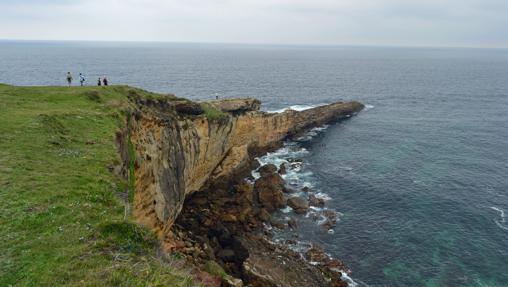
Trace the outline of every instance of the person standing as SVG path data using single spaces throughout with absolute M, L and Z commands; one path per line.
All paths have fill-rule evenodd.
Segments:
M 104 86 L 108 86 L 108 80 L 106 76 L 104 76 L 103 79 L 103 84 Z
M 80 82 L 81 86 L 83 86 L 85 81 L 86 81 L 86 80 L 83 74 L 81 73 L 79 74 Z
M 102 81 L 100 77 L 98 79 L 97 85 L 100 86 L 102 85 Z
M 67 72 L 67 76 L 66 77 L 68 84 L 69 88 L 71 86 L 73 78 L 72 77 L 71 73 L 69 72 Z

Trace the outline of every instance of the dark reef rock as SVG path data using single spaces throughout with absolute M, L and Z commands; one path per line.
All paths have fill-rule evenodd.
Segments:
M 285 163 L 281 163 L 279 167 L 279 169 L 278 173 L 282 175 L 286 174 L 286 172 L 287 172 Z
M 271 174 L 276 173 L 277 171 L 277 167 L 273 164 L 268 164 L 261 166 L 258 170 L 258 171 L 261 177 Z
M 298 197 L 292 197 L 287 200 L 287 205 L 291 207 L 293 209 L 295 213 L 301 214 L 306 213 L 309 208 L 309 204 L 305 199 Z
M 318 198 L 315 195 L 311 194 L 309 196 L 309 204 L 310 206 L 319 207 L 321 208 L 322 207 L 326 204 L 325 203 L 324 199 Z

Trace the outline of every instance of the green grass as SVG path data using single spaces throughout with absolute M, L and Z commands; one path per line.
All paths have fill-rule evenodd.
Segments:
M 120 160 L 114 141 L 114 135 L 125 123 L 128 96 L 134 93 L 140 96 L 161 97 L 158 95 L 124 86 L 96 87 L 16 87 L 0 84 L 0 286 L 194 286 L 190 276 L 169 259 L 162 259 L 156 254 L 158 243 L 150 232 L 124 219 L 124 204 L 118 196 L 128 184 L 109 172 L 107 167 Z
M 210 104 L 204 102 L 200 104 L 203 110 L 205 115 L 209 121 L 217 121 L 227 117 L 227 114 L 216 108 Z

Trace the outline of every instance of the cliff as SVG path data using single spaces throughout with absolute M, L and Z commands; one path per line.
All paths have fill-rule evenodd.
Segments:
M 19 87 L 0 85 L 0 103 L 2 107 L 0 131 L 0 181 L 2 201 L 0 212 L 0 248 L 5 251 L 5 262 L 0 269 L 0 285 L 71 285 L 124 286 L 128 285 L 201 286 L 298 286 L 344 286 L 339 273 L 332 270 L 346 270 L 338 260 L 329 260 L 317 249 L 312 249 L 307 260 L 324 264 L 308 265 L 298 253 L 271 243 L 263 224 L 278 224 L 270 220 L 270 215 L 256 196 L 256 188 L 243 179 L 250 171 L 254 156 L 278 146 L 283 138 L 296 134 L 312 126 L 343 118 L 361 109 L 358 103 L 340 103 L 298 113 L 291 111 L 280 114 L 269 114 L 259 111 L 260 103 L 253 99 L 219 101 L 196 103 L 170 95 L 162 95 L 126 86 L 92 87 Z M 148 228 L 133 223 L 133 219 L 156 231 L 163 245 Z M 276 178 L 271 168 L 267 177 Z M 133 207 L 133 218 L 127 207 Z M 175 253 L 161 252 L 172 249 Z M 112 142 L 115 134 L 117 146 Z
M 172 258 L 171 263 L 159 254 L 160 243 L 150 230 L 132 222 L 125 210 L 125 180 L 111 172 L 120 159 L 114 137 L 116 132 L 126 128 L 125 119 L 132 105 L 128 99 L 129 93 L 133 91 L 143 97 L 155 98 L 159 95 L 131 87 L 123 86 L 95 87 L 21 87 L 0 84 L 0 251 L 0 286 L 203 286 L 195 277 L 196 271 L 189 272 L 189 267 L 181 268 L 179 264 L 185 264 L 183 259 Z
M 357 102 L 339 102 L 302 111 L 289 110 L 282 113 L 268 113 L 260 111 L 260 102 L 250 99 L 216 101 L 198 104 L 183 100 L 147 100 L 134 97 L 137 109 L 130 122 L 130 140 L 134 148 L 136 157 L 134 171 L 135 179 L 134 216 L 138 222 L 153 229 L 165 240 L 171 233 L 171 228 L 182 209 L 186 196 L 194 192 L 201 190 L 212 182 L 226 181 L 236 173 L 249 167 L 254 156 L 279 145 L 283 139 L 295 135 L 312 127 L 346 118 L 362 109 L 363 105 Z

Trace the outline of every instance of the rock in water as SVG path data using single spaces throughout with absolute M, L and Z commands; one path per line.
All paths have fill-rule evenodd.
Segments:
M 277 171 L 277 167 L 273 164 L 267 164 L 262 166 L 258 169 L 258 173 L 259 171 L 261 177 L 271 174 L 276 173 Z
M 282 175 L 285 174 L 286 174 L 286 165 L 283 163 L 281 163 L 279 167 L 279 169 L 278 173 Z
M 308 250 L 305 254 L 306 259 L 312 262 L 316 262 L 323 263 L 327 261 L 328 261 L 328 256 L 327 256 L 322 248 L 315 246 L 314 246 Z
M 318 207 L 322 207 L 326 204 L 325 203 L 324 199 L 318 198 L 314 195 L 312 194 L 310 195 L 309 196 L 309 205 L 311 206 Z
M 309 209 L 309 205 L 307 201 L 305 199 L 298 197 L 292 197 L 287 200 L 287 204 L 297 213 L 300 214 L 304 213 Z

